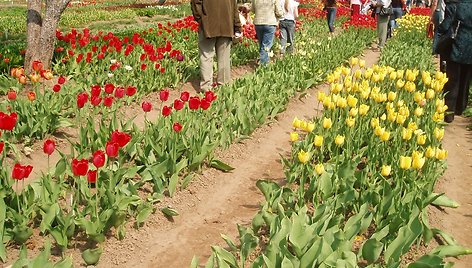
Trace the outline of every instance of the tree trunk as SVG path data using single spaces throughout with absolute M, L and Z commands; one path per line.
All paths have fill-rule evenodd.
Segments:
M 32 62 L 38 60 L 42 62 L 44 69 L 49 69 L 50 67 L 54 51 L 55 43 L 55 33 L 58 23 L 63 12 L 71 0 L 46 0 L 46 5 L 44 19 L 43 18 L 41 10 L 41 0 L 28 0 L 27 27 L 27 48 L 24 65 L 27 74 L 31 72 L 32 68 Z

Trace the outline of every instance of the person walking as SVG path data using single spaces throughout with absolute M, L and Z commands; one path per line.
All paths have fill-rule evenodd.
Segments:
M 397 19 L 398 19 L 402 18 L 403 14 L 403 11 L 406 7 L 403 0 L 392 0 L 391 2 L 392 10 L 393 13 L 390 17 L 390 28 L 393 33 L 393 30 L 398 27 L 398 24 Z
M 217 65 L 218 69 L 216 82 L 218 85 L 225 84 L 231 81 L 231 72 L 230 51 L 233 37 L 240 39 L 242 36 L 238 9 L 235 0 L 191 0 L 191 9 L 195 20 L 199 23 L 198 40 L 201 80 L 200 83 L 200 91 L 203 92 L 211 89 L 213 82 L 213 59 L 216 53 L 217 61 Z
M 433 54 L 436 54 L 435 49 L 439 38 L 438 31 L 440 23 L 442 22 L 444 18 L 445 8 L 446 5 L 444 0 L 433 0 L 433 1 L 430 8 L 431 12 L 430 13 L 430 21 L 429 23 L 433 25 L 434 32 L 433 35 Z M 442 72 L 446 72 L 445 64 L 445 60 L 442 60 L 440 55 L 439 54 L 440 67 L 440 71 Z
M 448 107 L 445 117 L 445 122 L 449 123 L 453 122 L 455 115 L 462 115 L 468 104 L 468 98 L 472 75 L 472 45 L 472 0 L 452 0 L 446 2 L 445 15 L 444 19 L 440 25 L 438 31 L 439 35 L 446 33 L 451 26 L 455 24 L 455 20 L 460 21 L 455 39 L 451 51 L 448 55 L 442 55 L 446 60 L 446 73 L 449 80 L 445 85 L 443 90 L 445 94 L 445 103 Z
M 299 5 L 298 1 L 292 0 L 281 0 L 280 3 L 283 8 L 286 14 L 281 18 L 279 22 L 281 51 L 280 52 L 282 56 L 286 53 L 293 53 L 294 49 L 295 41 L 295 32 L 296 20 L 298 17 L 298 5 Z
M 378 42 L 378 46 L 377 51 L 381 51 L 385 45 L 387 37 L 389 19 L 391 14 L 385 14 L 382 10 L 390 9 L 391 11 L 391 0 L 381 0 L 374 2 L 373 5 L 375 8 L 375 13 L 377 16 L 377 30 Z
M 253 21 L 255 26 L 256 34 L 259 44 L 259 51 L 260 55 L 259 64 L 263 66 L 268 64 L 270 59 L 269 55 L 273 42 L 275 31 L 278 24 L 278 21 L 284 14 L 279 3 L 279 0 L 252 0 L 252 9 L 255 14 Z
M 334 24 L 335 20 L 337 7 L 336 2 L 336 0 L 323 0 L 324 5 L 324 9 L 327 11 L 327 21 L 330 35 L 333 35 L 335 30 Z
M 362 4 L 361 0 L 350 0 L 351 17 L 355 16 L 359 16 Z

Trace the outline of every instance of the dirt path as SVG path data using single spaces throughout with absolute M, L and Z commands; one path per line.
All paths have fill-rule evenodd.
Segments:
M 153 215 L 144 228 L 130 232 L 125 241 L 106 243 L 105 253 L 99 263 L 99 267 L 188 267 L 194 255 L 202 262 L 211 254 L 211 245 L 225 245 L 219 234 L 226 234 L 237 242 L 237 231 L 236 224 L 246 225 L 250 223 L 253 216 L 257 211 L 263 197 L 255 185 L 256 181 L 263 178 L 280 181 L 284 178 L 280 155 L 284 155 L 290 151 L 289 132 L 294 117 L 309 119 L 318 113 L 318 105 L 316 99 L 316 92 L 320 90 L 327 90 L 327 85 L 322 85 L 315 89 L 310 89 L 304 98 L 291 101 L 286 111 L 279 115 L 277 120 L 257 129 L 250 139 L 233 145 L 228 149 L 218 153 L 219 158 L 236 168 L 230 173 L 222 173 L 215 170 L 205 169 L 199 178 L 191 184 L 189 188 L 179 193 L 176 197 L 169 201 L 180 212 L 180 216 L 176 217 L 174 222 L 169 222 L 159 215 Z M 368 66 L 378 61 L 378 53 L 368 50 L 364 57 Z M 127 253 L 123 253 L 123 249 L 128 249 Z
M 466 128 L 472 124 L 471 118 L 458 117 L 456 116 L 454 122 L 446 126 L 445 136 L 443 144 L 448 153 L 448 167 L 442 179 L 438 185 L 438 191 L 445 193 L 460 204 L 460 208 L 452 209 L 446 208 L 445 210 L 435 213 L 438 221 L 438 227 L 452 235 L 461 245 L 472 248 L 472 150 L 472 131 Z M 472 255 L 463 256 L 457 260 L 451 260 L 456 262 L 455 268 L 467 268 L 472 267 Z

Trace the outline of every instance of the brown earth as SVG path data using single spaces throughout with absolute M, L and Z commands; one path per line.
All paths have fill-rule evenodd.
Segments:
M 249 138 L 231 146 L 227 149 L 216 152 L 216 157 L 236 168 L 230 173 L 225 173 L 209 168 L 202 169 L 187 188 L 175 194 L 173 198 L 163 200 L 157 207 L 171 206 L 181 214 L 169 220 L 158 211 L 150 216 L 144 225 L 137 229 L 133 227 L 133 223 L 128 223 L 126 239 L 120 241 L 113 237 L 107 239 L 98 267 L 189 267 L 191 260 L 196 255 L 202 264 L 211 253 L 211 245 L 226 245 L 219 234 L 227 234 L 233 241 L 237 241 L 237 231 L 236 224 L 248 225 L 258 209 L 263 197 L 255 185 L 256 180 L 267 179 L 282 182 L 284 178 L 283 169 L 280 158 L 290 152 L 289 132 L 294 117 L 309 119 L 317 115 L 320 110 L 315 97 L 317 90 L 328 90 L 327 84 L 308 90 L 305 96 L 291 101 L 285 111 L 277 116 L 277 120 L 272 121 L 257 129 Z M 472 193 L 470 192 L 472 168 L 472 134 L 466 127 L 472 123 L 470 119 L 459 117 L 447 127 L 443 145 L 449 151 L 448 168 L 438 186 L 438 193 L 443 191 L 462 205 L 457 209 L 447 209 L 443 210 L 431 209 L 431 221 L 433 225 L 451 234 L 463 245 L 472 247 Z M 47 168 L 39 145 L 34 145 L 29 161 L 34 162 L 38 172 Z M 363 56 L 368 66 L 377 62 L 380 53 L 367 50 Z M 65 255 L 72 256 L 76 267 L 80 267 L 82 262 L 79 249 L 69 249 Z M 233 68 L 233 77 L 239 77 L 253 70 L 253 66 Z M 471 267 L 472 255 L 455 260 L 457 267 Z M 139 107 L 134 107 L 130 114 L 137 114 L 136 124 L 143 124 L 144 118 L 139 113 Z M 182 89 L 194 91 L 197 87 L 195 82 L 185 84 Z M 148 114 L 148 119 L 158 115 L 158 110 Z M 63 150 L 68 150 L 66 142 L 57 146 Z M 157 100 L 157 95 L 146 96 L 151 100 Z M 58 156 L 53 155 L 50 163 L 54 163 Z M 37 166 L 42 163 L 42 169 Z

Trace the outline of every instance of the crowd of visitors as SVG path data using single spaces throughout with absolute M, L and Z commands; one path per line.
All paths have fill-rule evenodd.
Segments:
M 201 78 L 200 87 L 202 92 L 208 90 L 213 84 L 213 57 L 217 57 L 218 68 L 216 84 L 224 84 L 230 82 L 230 48 L 232 43 L 242 37 L 242 26 L 254 24 L 259 46 L 259 66 L 268 65 L 277 25 L 280 31 L 280 55 L 289 54 L 295 52 L 295 28 L 298 15 L 298 0 L 252 0 L 252 4 L 245 4 L 238 6 L 234 0 L 191 0 L 192 13 L 199 24 L 199 47 Z M 398 27 L 397 20 L 414 5 L 419 6 L 431 6 L 429 29 L 434 28 L 433 41 L 433 54 L 437 54 L 437 48 L 451 32 L 455 35 L 451 47 L 440 54 L 440 70 L 446 73 L 449 79 L 444 88 L 445 100 L 448 110 L 444 120 L 448 123 L 453 121 L 455 115 L 462 115 L 468 104 L 469 90 L 472 78 L 472 12 L 472 0 L 405 0 L 350 0 L 351 16 L 370 13 L 377 19 L 377 29 L 378 45 L 375 49 L 379 51 L 383 49 L 392 30 Z M 337 0 L 322 0 L 324 5 L 329 33 L 331 36 L 335 31 L 334 25 L 337 7 Z

